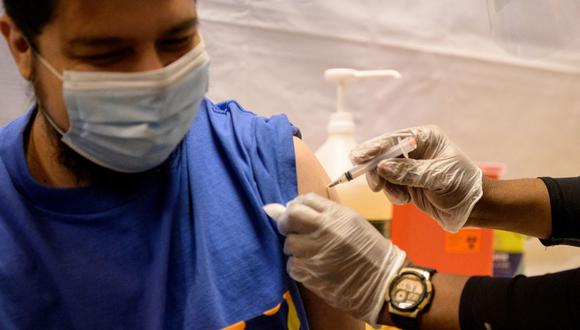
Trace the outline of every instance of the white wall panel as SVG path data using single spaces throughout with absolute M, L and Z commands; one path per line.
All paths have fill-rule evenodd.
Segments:
M 27 109 L 30 99 L 27 95 L 27 86 L 17 71 L 14 63 L 3 40 L 1 40 L 0 43 L 0 125 L 16 117 Z

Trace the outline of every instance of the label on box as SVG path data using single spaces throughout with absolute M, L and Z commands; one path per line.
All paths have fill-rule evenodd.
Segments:
M 445 251 L 449 253 L 476 253 L 480 251 L 481 245 L 481 231 L 478 229 L 464 229 L 455 234 L 449 233 L 445 233 Z

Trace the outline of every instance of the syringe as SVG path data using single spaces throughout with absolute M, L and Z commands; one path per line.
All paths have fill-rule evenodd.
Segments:
M 399 143 L 383 153 L 371 160 L 363 164 L 361 164 L 350 169 L 329 185 L 329 188 L 333 187 L 337 185 L 351 181 L 360 176 L 376 168 L 379 163 L 387 159 L 396 158 L 402 155 L 407 157 L 409 153 L 417 148 L 417 144 L 415 138 L 411 137 L 408 137 L 399 142 Z

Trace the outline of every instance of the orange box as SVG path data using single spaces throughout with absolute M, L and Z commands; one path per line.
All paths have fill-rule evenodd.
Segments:
M 493 231 L 485 229 L 463 229 L 455 234 L 448 233 L 441 229 L 439 225 L 427 215 L 412 205 L 394 206 L 391 233 L 393 242 L 405 251 L 414 264 L 434 268 L 440 272 L 467 275 L 491 275 L 493 264 Z
M 392 241 L 405 251 L 411 260 L 418 265 L 434 268 L 441 272 L 465 275 L 492 275 L 493 265 L 493 240 L 494 234 L 493 230 L 469 228 L 460 230 L 457 234 L 446 233 L 434 220 L 411 204 L 402 206 L 394 206 L 391 230 Z M 505 170 L 505 165 L 498 163 L 481 163 L 480 166 L 483 170 L 485 175 L 491 178 L 496 179 L 502 175 Z

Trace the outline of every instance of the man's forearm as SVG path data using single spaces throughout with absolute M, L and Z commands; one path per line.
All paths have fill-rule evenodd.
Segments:
M 495 180 L 484 178 L 483 185 L 483 197 L 475 206 L 466 225 L 471 226 L 506 230 L 540 238 L 551 238 L 552 230 L 550 200 L 547 188 L 541 179 L 503 180 Z

